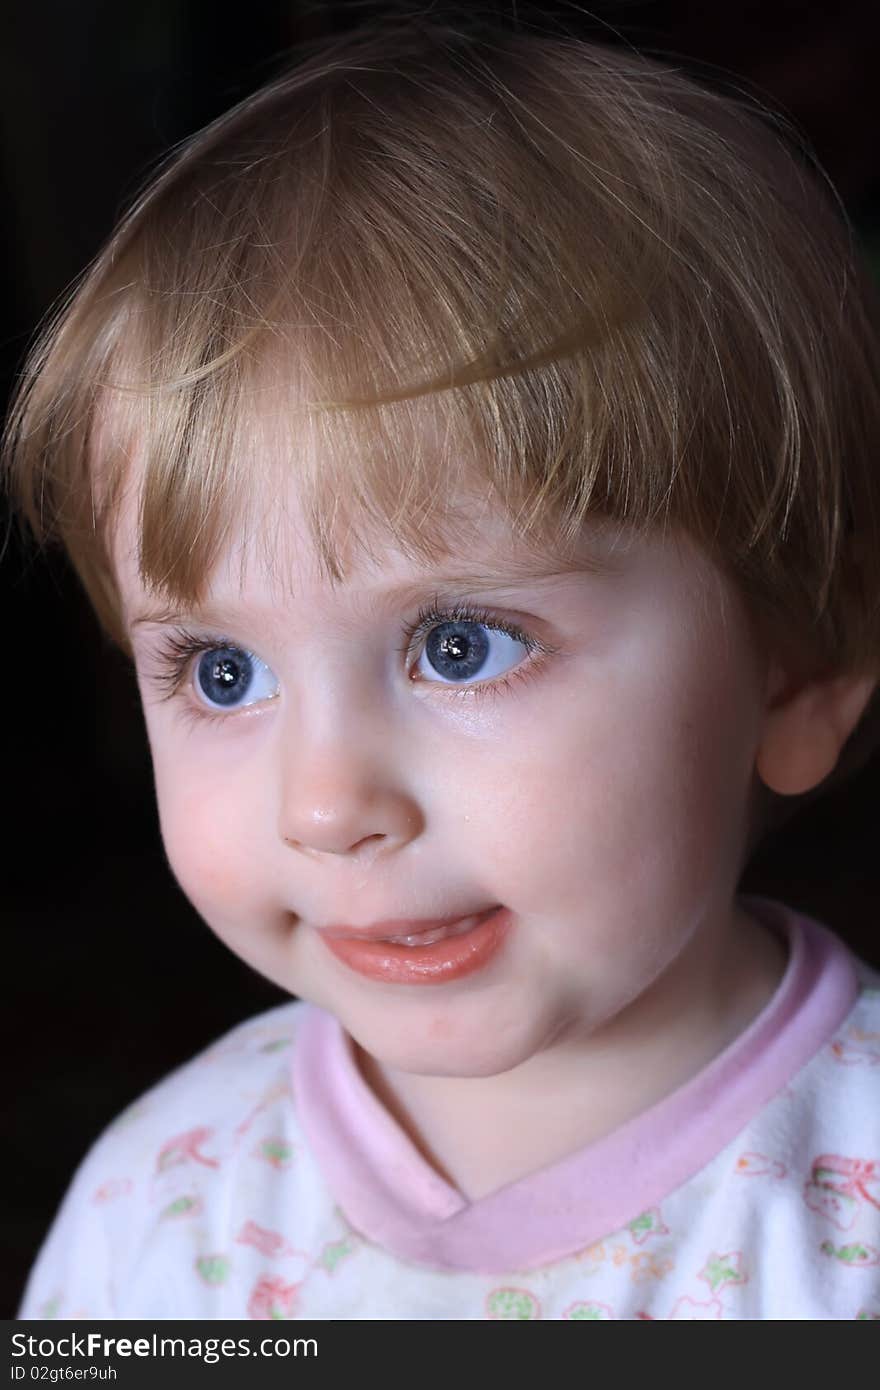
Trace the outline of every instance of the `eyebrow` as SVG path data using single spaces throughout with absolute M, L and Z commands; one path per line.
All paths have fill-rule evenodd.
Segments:
M 592 553 L 575 559 L 558 558 L 526 561 L 510 561 L 494 570 L 482 571 L 426 572 L 418 577 L 385 588 L 355 591 L 358 605 L 383 613 L 435 593 L 443 602 L 452 599 L 455 593 L 474 591 L 492 593 L 525 587 L 529 584 L 576 574 L 606 575 L 619 568 L 621 563 Z M 227 605 L 207 603 L 188 609 L 171 604 L 159 605 L 139 611 L 131 620 L 130 629 L 147 624 L 178 624 L 186 622 L 202 622 L 212 626 L 222 626 L 229 616 Z

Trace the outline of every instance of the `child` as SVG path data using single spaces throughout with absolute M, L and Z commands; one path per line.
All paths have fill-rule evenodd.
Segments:
M 122 223 L 35 353 L 11 419 L 7 457 L 11 490 L 36 533 L 61 537 L 108 631 L 137 663 L 169 864 L 198 912 L 239 957 L 299 998 L 236 1028 L 140 1099 L 100 1138 L 82 1163 L 34 1269 L 23 1317 L 396 1319 L 873 1318 L 880 1316 L 880 980 L 822 926 L 780 903 L 736 892 L 748 855 L 788 800 L 832 783 L 851 733 L 864 730 L 880 664 L 880 400 L 875 309 L 827 197 L 760 116 L 657 63 L 578 40 L 422 21 L 360 32 L 325 45 L 178 151 Z

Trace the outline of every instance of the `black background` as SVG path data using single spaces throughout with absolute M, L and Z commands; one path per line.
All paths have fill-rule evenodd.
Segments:
M 101 635 L 64 561 L 27 558 L 11 539 L 2 558 L 2 793 L 5 1098 L 0 1108 L 6 1256 L 0 1268 L 0 1317 L 14 1314 L 26 1273 L 75 1166 L 98 1131 L 146 1086 L 243 1018 L 284 998 L 216 942 L 171 880 L 159 840 L 143 725 L 128 664 Z M 97 249 L 153 159 L 273 75 L 292 43 L 346 27 L 380 5 L 251 3 L 228 8 L 215 0 L 78 0 L 10 1 L 0 44 L 0 185 L 5 309 L 0 364 L 7 390 L 38 319 Z M 491 10 L 508 20 L 559 15 L 570 30 L 677 56 L 704 76 L 735 74 L 794 119 L 833 178 L 869 256 L 880 265 L 879 10 L 875 3 L 795 4 L 772 0 L 736 6 L 671 2 L 594 4 L 590 20 L 570 5 L 495 4 Z M 777 896 L 831 924 L 865 956 L 880 966 L 878 836 L 880 763 L 875 757 L 851 784 L 800 813 L 749 868 L 743 887 Z M 440 0 L 430 10 L 441 16 L 451 9 Z

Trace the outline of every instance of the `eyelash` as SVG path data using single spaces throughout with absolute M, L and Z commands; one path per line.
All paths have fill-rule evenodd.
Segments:
M 554 649 L 523 631 L 514 624 L 486 609 L 462 601 L 443 606 L 437 598 L 419 608 L 415 621 L 404 626 L 404 642 L 395 650 L 402 656 L 410 658 L 421 641 L 433 627 L 449 622 L 469 622 L 503 632 L 526 647 L 529 658 L 503 675 L 471 686 L 444 687 L 445 692 L 455 698 L 476 698 L 495 697 L 511 688 L 515 681 L 531 679 L 540 663 L 530 657 L 536 652 L 544 657 L 552 655 Z M 256 654 L 225 637 L 204 637 L 184 629 L 165 636 L 157 654 L 159 669 L 153 674 L 153 681 L 164 692 L 161 698 L 170 701 L 178 696 L 195 659 L 207 651 L 229 647 L 257 660 Z M 187 704 L 184 708 L 185 716 L 197 724 L 228 722 L 235 713 L 212 711 L 206 706 Z
M 535 651 L 544 657 L 552 655 L 552 649 L 546 644 L 526 633 L 514 624 L 486 609 L 462 601 L 444 607 L 437 597 L 427 605 L 420 607 L 415 622 L 405 626 L 403 643 L 397 650 L 399 654 L 411 659 L 417 647 L 432 628 L 443 623 L 468 622 L 503 632 L 524 646 L 528 654 L 527 659 L 503 675 L 472 686 L 444 687 L 445 691 L 454 698 L 482 698 L 509 690 L 515 681 L 529 679 L 535 674 L 538 662 L 532 658 Z

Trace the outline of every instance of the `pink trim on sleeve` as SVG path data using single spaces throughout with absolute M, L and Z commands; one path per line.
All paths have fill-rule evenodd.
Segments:
M 372 1241 L 407 1259 L 442 1269 L 497 1273 L 538 1267 L 588 1247 L 664 1199 L 716 1156 L 819 1050 L 850 1011 L 859 991 L 853 956 L 827 929 L 781 904 L 750 895 L 739 900 L 790 943 L 789 963 L 775 995 L 745 1032 L 692 1079 L 646 1111 L 588 1147 L 473 1202 L 437 1174 L 370 1090 L 357 1068 L 350 1039 L 333 1016 L 311 1005 L 305 1009 L 293 1058 L 295 1093 L 305 1134 L 335 1198 L 353 1227 Z

